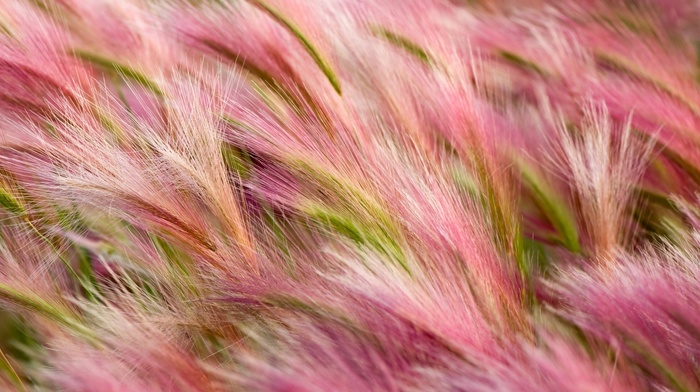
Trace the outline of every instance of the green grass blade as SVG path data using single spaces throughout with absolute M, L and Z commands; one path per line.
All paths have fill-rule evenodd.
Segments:
M 320 53 L 310 41 L 309 39 L 305 37 L 300 28 L 274 8 L 262 0 L 249 0 L 251 4 L 252 4 L 269 15 L 284 27 L 303 45 L 307 52 L 312 58 L 327 78 L 337 93 L 341 96 L 342 92 L 340 82 L 338 77 L 332 69 L 328 62 Z
M 372 33 L 384 39 L 390 43 L 414 56 L 423 62 L 430 64 L 434 63 L 433 57 L 425 50 L 418 45 L 407 38 L 382 27 L 374 27 L 371 29 Z
M 521 160 L 517 160 L 523 182 L 530 191 L 534 201 L 560 235 L 562 244 L 573 253 L 580 253 L 580 246 L 577 226 L 574 218 L 566 206 L 566 204 L 540 175 L 534 169 Z
M 151 80 L 144 74 L 126 65 L 117 62 L 111 59 L 96 54 L 81 50 L 75 50 L 71 53 L 77 58 L 91 64 L 105 71 L 116 73 L 137 83 L 146 88 L 158 96 L 163 96 L 163 93 L 156 83 Z
M 0 186 L 0 206 L 15 215 L 20 215 L 24 214 L 25 210 L 20 202 L 7 190 Z

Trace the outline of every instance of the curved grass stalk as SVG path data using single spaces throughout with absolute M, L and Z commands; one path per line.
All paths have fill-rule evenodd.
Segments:
M 288 30 L 302 45 L 324 74 L 335 90 L 340 95 L 342 95 L 340 81 L 336 73 L 334 72 L 329 63 L 320 53 L 307 37 L 303 33 L 299 27 L 277 10 L 262 0 L 248 0 L 250 3 L 266 13 Z

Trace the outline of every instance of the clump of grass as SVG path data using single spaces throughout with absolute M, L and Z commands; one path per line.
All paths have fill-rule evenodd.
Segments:
M 688 25 L 700 23 L 690 1 L 648 3 L 543 1 L 525 5 L 502 1 L 479 2 L 343 0 L 152 1 L 6 0 L 0 9 L 0 389 L 87 391 L 361 390 L 580 391 L 700 390 L 697 356 L 700 346 L 698 267 L 700 229 L 697 59 Z

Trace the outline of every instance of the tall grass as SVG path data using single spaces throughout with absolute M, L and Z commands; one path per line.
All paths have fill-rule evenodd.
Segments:
M 235 0 L 4 0 L 0 6 L 0 390 L 129 391 L 700 391 L 700 200 L 700 94 L 697 43 L 698 7 L 692 0 L 661 1 Z

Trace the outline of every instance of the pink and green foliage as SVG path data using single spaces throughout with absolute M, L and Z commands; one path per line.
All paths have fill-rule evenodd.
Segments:
M 700 5 L 694 0 L 525 0 L 3 0 L 0 4 L 0 389 L 23 391 L 668 391 L 700 391 L 700 58 Z

